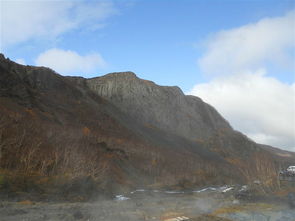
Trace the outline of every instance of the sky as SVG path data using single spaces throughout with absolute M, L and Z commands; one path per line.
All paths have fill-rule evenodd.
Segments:
M 63 0 L 17 0 L 0 0 L 0 51 L 7 57 L 19 63 L 29 65 L 46 66 L 63 75 L 76 75 L 88 78 L 103 75 L 110 72 L 133 71 L 141 78 L 151 80 L 160 85 L 179 86 L 185 93 L 201 97 L 206 102 L 214 106 L 231 124 L 237 130 L 242 132 L 255 141 L 295 152 L 295 4 L 295 0 L 103 0 Z

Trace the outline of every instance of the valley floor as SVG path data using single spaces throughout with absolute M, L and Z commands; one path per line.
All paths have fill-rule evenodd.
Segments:
M 125 195 L 119 195 L 112 199 L 105 199 L 92 202 L 83 203 L 39 202 L 24 201 L 18 202 L 0 202 L 0 221 L 39 221 L 43 220 L 52 221 L 129 221 L 178 221 L 187 218 L 192 221 L 227 221 L 231 220 L 244 221 L 250 220 L 259 221 L 295 221 L 295 210 L 288 207 L 288 205 L 282 202 L 241 202 L 227 192 L 223 192 L 227 188 L 220 189 L 219 191 L 214 188 L 207 188 L 202 190 L 190 192 L 158 191 L 137 190 Z

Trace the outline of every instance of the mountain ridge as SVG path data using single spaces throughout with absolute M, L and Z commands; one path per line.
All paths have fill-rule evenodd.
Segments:
M 153 188 L 167 187 L 172 188 L 190 188 L 206 185 L 218 185 L 232 183 L 250 183 L 258 179 L 268 188 L 275 188 L 277 184 L 277 171 L 295 160 L 295 155 L 291 153 L 287 156 L 281 155 L 248 139 L 245 135 L 233 130 L 226 120 L 212 107 L 196 97 L 186 96 L 176 87 L 159 86 L 152 82 L 140 79 L 131 71 L 124 75 L 117 73 L 90 79 L 79 77 L 64 77 L 47 68 L 20 65 L 0 56 L 0 177 L 4 177 L 5 185 L 0 187 L 0 192 L 12 194 L 31 191 L 57 193 L 63 189 L 68 198 L 76 194 L 84 194 L 86 198 L 92 196 L 92 190 L 100 193 L 111 192 L 118 192 L 125 189 L 142 187 Z
M 213 107 L 207 104 L 197 97 L 184 95 L 184 94 L 179 87 L 161 86 L 157 85 L 153 82 L 140 79 L 132 72 L 125 72 L 121 73 L 112 73 L 98 78 L 86 79 L 86 84 L 92 91 L 116 105 L 124 112 L 131 115 L 137 120 L 144 124 L 150 124 L 153 126 L 159 126 L 160 128 L 187 138 L 192 139 L 195 135 L 195 139 L 207 138 L 212 134 L 212 130 L 219 128 L 231 128 L 228 122 L 223 118 L 218 113 Z

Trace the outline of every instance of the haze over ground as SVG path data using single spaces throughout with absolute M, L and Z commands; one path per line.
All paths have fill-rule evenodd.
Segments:
M 234 128 L 243 132 L 255 141 L 295 151 L 295 93 L 294 74 L 295 4 L 293 0 L 283 1 L 209 1 L 149 1 L 145 0 L 123 1 L 1 1 L 1 52 L 11 59 L 23 64 L 47 66 L 64 75 L 81 75 L 85 77 L 98 76 L 109 72 L 130 70 L 142 78 L 151 80 L 163 85 L 179 85 L 186 93 L 196 95 L 214 106 L 231 124 Z

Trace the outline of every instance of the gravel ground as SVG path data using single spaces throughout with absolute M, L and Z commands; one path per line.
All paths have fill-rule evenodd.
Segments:
M 148 191 L 140 190 L 124 195 L 120 195 L 108 200 L 100 200 L 95 202 L 81 203 L 33 202 L 29 201 L 15 202 L 0 202 L 0 221 L 39 221 L 43 220 L 52 221 L 73 221 L 77 220 L 82 221 L 139 221 L 143 220 L 148 221 L 161 221 L 183 216 L 189 217 L 191 221 L 195 220 L 214 221 L 237 220 L 245 221 L 249 220 L 260 221 L 295 221 L 295 211 L 291 209 L 286 205 L 278 205 L 275 203 L 256 203 L 242 203 L 235 199 L 229 194 L 225 195 L 223 192 L 210 191 L 210 189 L 205 191 L 185 193 L 179 192 L 170 192 Z

